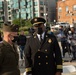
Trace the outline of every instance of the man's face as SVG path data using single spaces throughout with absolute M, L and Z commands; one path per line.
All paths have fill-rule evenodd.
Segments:
M 17 32 L 10 32 L 9 37 L 10 40 L 14 40 L 14 37 L 17 36 Z
M 40 24 L 38 24 L 34 26 L 34 29 L 40 28 L 44 29 L 44 24 L 42 23 Z
M 22 32 L 19 34 L 24 35 L 24 31 L 20 31 Z
M 44 28 L 45 28 L 43 23 L 39 24 L 38 24 L 34 26 L 35 32 L 39 33 L 37 34 L 42 34 L 44 30 Z

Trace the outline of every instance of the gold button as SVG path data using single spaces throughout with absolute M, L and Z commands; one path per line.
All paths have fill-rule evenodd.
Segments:
M 45 57 L 48 58 L 48 56 Z
M 47 48 L 45 51 L 47 52 Z
M 40 56 L 37 57 L 40 58 Z
M 40 51 L 39 48 L 38 51 Z
M 48 64 L 48 62 L 45 63 Z
M 41 65 L 41 63 L 38 64 Z

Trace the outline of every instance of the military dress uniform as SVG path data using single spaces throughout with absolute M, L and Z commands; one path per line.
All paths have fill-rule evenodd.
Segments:
M 41 44 L 38 38 L 37 34 L 35 34 L 29 38 L 27 39 L 26 46 L 24 51 L 25 57 L 25 65 L 26 75 L 32 74 L 33 75 L 55 75 L 56 72 L 62 72 L 62 61 L 60 49 L 57 41 L 56 37 L 53 35 L 48 34 L 45 32 L 43 41 L 42 42 Z M 37 21 L 41 21 L 43 20 L 39 20 Z
M 17 48 L 15 44 L 12 44 L 12 46 L 4 40 L 2 41 L 4 42 L 0 43 L 0 75 L 20 75 L 19 67 L 18 64 L 19 56 L 17 50 Z M 18 30 L 18 27 L 16 26 L 12 26 L 4 25 L 3 30 L 4 31 L 8 31 L 9 32 L 14 31 L 14 32 Z

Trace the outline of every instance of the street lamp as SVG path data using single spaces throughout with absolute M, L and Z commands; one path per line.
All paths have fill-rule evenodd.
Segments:
M 47 16 L 48 14 L 46 12 L 46 7 L 45 0 L 44 1 L 44 5 L 43 3 L 44 7 L 44 17 L 47 23 Z M 45 25 L 46 27 L 46 24 Z
M 44 17 L 47 22 L 47 13 L 44 13 Z
M 56 20 L 54 18 L 54 24 L 56 24 Z

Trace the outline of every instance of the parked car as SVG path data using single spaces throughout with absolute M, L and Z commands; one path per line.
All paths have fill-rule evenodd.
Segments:
M 63 22 L 58 22 L 55 24 L 60 25 L 64 27 L 69 27 L 71 25 L 69 23 Z

